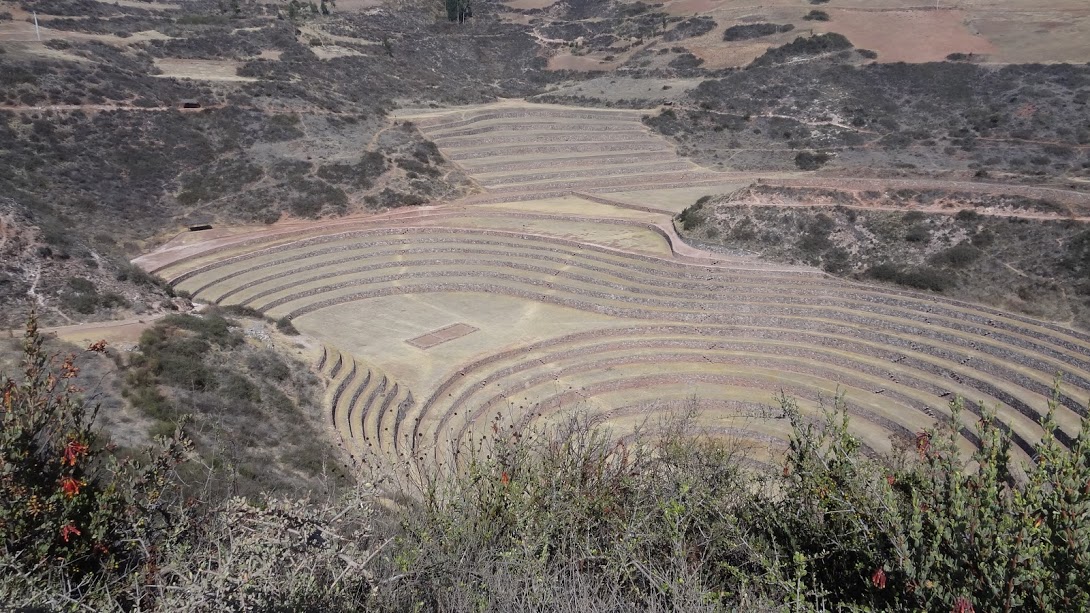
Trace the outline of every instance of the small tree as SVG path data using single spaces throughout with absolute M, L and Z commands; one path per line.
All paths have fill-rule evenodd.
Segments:
M 445 4 L 448 20 L 452 22 L 457 21 L 462 24 L 467 18 L 472 17 L 472 11 L 469 0 L 445 0 Z
M 1059 402 L 1054 398 L 1042 423 L 1043 437 L 1034 447 L 1034 463 L 1021 467 L 1024 477 L 1018 477 L 1009 434 L 996 420 L 994 412 L 980 408 L 975 437 L 980 441 L 970 463 L 957 447 L 966 432 L 961 422 L 966 409 L 960 397 L 951 404 L 951 417 L 945 424 L 916 434 L 914 455 L 889 465 L 861 455 L 861 441 L 849 433 L 846 409 L 840 401 L 821 427 L 804 421 L 793 401 L 782 399 L 795 431 L 777 491 L 781 494 L 760 516 L 776 547 L 808 563 L 807 584 L 814 596 L 881 610 L 975 611 L 1082 611 L 1090 607 L 1090 453 L 1090 419 L 1083 419 L 1081 432 L 1068 449 L 1057 441 L 1054 415 Z

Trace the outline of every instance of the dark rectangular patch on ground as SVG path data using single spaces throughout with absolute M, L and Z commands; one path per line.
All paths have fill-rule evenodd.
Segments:
M 463 323 L 456 323 L 427 333 L 406 341 L 409 344 L 420 349 L 428 349 L 438 345 L 467 335 L 478 330 L 477 328 Z

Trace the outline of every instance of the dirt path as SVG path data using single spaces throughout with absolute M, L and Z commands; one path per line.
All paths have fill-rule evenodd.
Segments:
M 933 214 L 956 215 L 961 209 L 946 208 L 936 205 L 920 207 L 887 206 L 860 204 L 841 204 L 837 205 L 826 203 L 742 201 L 735 201 L 728 204 L 742 206 L 792 208 L 818 208 L 836 206 L 856 210 L 918 212 Z M 1015 211 L 1009 212 L 974 209 L 978 215 L 1035 220 L 1066 220 L 1082 222 L 1090 222 L 1090 216 L 1071 216 L 1056 214 Z
M 91 343 L 104 340 L 111 344 L 130 343 L 138 342 L 141 334 L 158 320 L 166 316 L 166 312 L 121 320 L 101 322 L 91 322 L 62 326 L 44 327 L 39 329 L 42 334 L 54 336 L 62 340 L 78 344 L 83 343 Z M 21 336 L 25 331 L 12 329 L 5 332 L 6 336 L 10 337 Z
M 772 186 L 823 188 L 847 191 L 859 190 L 864 191 L 880 191 L 888 189 L 932 190 L 954 192 L 982 193 L 1000 195 L 1014 195 L 1045 200 L 1052 200 L 1073 208 L 1073 212 L 1079 217 L 1084 217 L 1090 214 L 1090 193 L 1051 187 L 1034 186 L 937 179 L 909 178 L 830 177 L 808 176 L 768 181 L 757 180 L 760 184 Z

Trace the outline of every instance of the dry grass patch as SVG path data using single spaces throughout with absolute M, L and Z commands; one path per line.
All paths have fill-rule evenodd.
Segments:
M 232 60 L 206 60 L 163 58 L 155 58 L 155 65 L 161 72 L 158 76 L 165 78 L 174 78 L 213 81 L 242 82 L 257 82 L 257 78 L 239 76 L 238 71 L 243 62 Z

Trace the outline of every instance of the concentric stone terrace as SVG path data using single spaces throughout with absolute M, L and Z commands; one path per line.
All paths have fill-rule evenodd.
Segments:
M 705 254 L 679 244 L 666 217 L 569 197 L 496 205 L 450 205 L 323 222 L 285 224 L 170 245 L 137 261 L 200 300 L 253 307 L 274 318 L 290 317 L 298 329 L 327 343 L 317 366 L 330 380 L 328 404 L 332 423 L 354 455 L 378 452 L 407 461 L 438 455 L 441 460 L 471 440 L 546 422 L 569 410 L 582 409 L 610 424 L 627 428 L 666 410 L 697 404 L 700 425 L 712 433 L 748 441 L 752 460 L 762 462 L 783 446 L 789 430 L 773 399 L 781 392 L 796 398 L 811 415 L 840 392 L 854 417 L 853 428 L 870 450 L 889 450 L 892 437 L 907 439 L 942 415 L 953 396 L 1002 407 L 1002 418 L 1023 450 L 1039 437 L 1038 417 L 1045 409 L 1056 372 L 1064 373 L 1058 417 L 1065 436 L 1074 434 L 1090 389 L 1090 336 L 1061 326 L 938 297 L 844 282 L 813 270 L 772 265 L 750 258 Z
M 410 464 L 433 457 L 443 462 L 479 439 L 548 422 L 567 411 L 582 410 L 623 430 L 646 421 L 652 428 L 659 413 L 696 407 L 700 427 L 748 444 L 750 460 L 759 463 L 780 452 L 790 430 L 774 399 L 783 392 L 814 416 L 839 393 L 854 417 L 852 428 L 870 450 L 883 451 L 933 423 L 955 396 L 1001 408 L 1001 418 L 1024 453 L 1039 436 L 1039 416 L 1046 411 L 1056 373 L 1064 373 L 1057 414 L 1063 441 L 1075 433 L 1090 391 L 1090 335 L 1061 326 L 938 297 L 839 281 L 814 270 L 773 265 L 751 258 L 708 254 L 679 243 L 669 217 L 703 193 L 721 193 L 752 180 L 701 169 L 678 157 L 667 142 L 643 130 L 639 112 L 538 106 L 510 101 L 477 108 L 400 113 L 398 120 L 413 121 L 482 187 L 483 193 L 456 204 L 320 222 L 290 222 L 262 228 L 185 236 L 136 262 L 201 300 L 256 308 L 273 318 L 290 317 L 297 328 L 326 344 L 315 358 L 329 382 L 327 404 L 331 423 L 353 456 L 382 454 Z
M 671 143 L 648 130 L 640 120 L 647 111 L 607 109 L 580 109 L 551 105 L 539 105 L 510 100 L 490 105 L 450 111 L 399 111 L 398 118 L 415 123 L 449 158 L 468 172 L 488 192 L 472 202 L 506 202 L 567 195 L 572 192 L 613 195 L 616 200 L 642 210 L 676 212 L 703 194 L 735 190 L 740 176 L 710 171 L 677 156 Z

